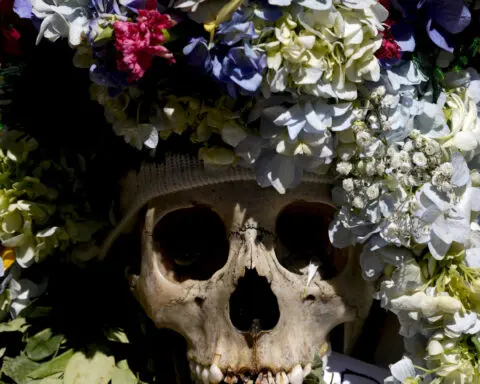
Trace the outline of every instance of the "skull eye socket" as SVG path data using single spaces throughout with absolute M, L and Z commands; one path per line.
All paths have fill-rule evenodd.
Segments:
M 217 271 L 224 266 L 228 258 L 229 244 L 226 230 L 222 219 L 207 206 L 196 206 L 195 207 L 179 209 L 167 214 L 156 224 L 153 234 L 154 246 L 159 255 L 162 272 L 166 277 L 172 280 L 181 282 L 189 279 L 198 280 L 208 280 Z
M 333 247 L 330 242 L 328 234 L 328 227 L 334 216 L 335 208 L 325 204 L 318 203 L 296 202 L 285 207 L 277 217 L 276 226 L 277 243 L 276 252 L 278 259 L 283 266 L 292 272 L 300 274 L 306 274 L 309 263 L 314 262 L 320 265 L 318 270 L 323 280 L 330 279 L 338 275 L 344 268 L 348 260 L 346 253 Z

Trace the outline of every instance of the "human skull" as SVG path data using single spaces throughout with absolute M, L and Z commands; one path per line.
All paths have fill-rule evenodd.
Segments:
M 140 275 L 133 277 L 133 292 L 157 327 L 173 329 L 187 340 L 187 351 L 192 377 L 199 383 L 239 382 L 280 383 L 300 384 L 310 370 L 313 357 L 324 346 L 330 331 L 339 324 L 348 322 L 353 325 L 347 329 L 358 329 L 371 306 L 372 287 L 364 281 L 358 267 L 358 256 L 354 249 L 334 250 L 328 240 L 328 223 L 335 211 L 330 202 L 328 185 L 305 183 L 282 196 L 270 188 L 261 188 L 253 181 L 229 181 L 168 194 L 149 200 L 143 222 Z M 346 335 L 347 342 L 353 335 Z

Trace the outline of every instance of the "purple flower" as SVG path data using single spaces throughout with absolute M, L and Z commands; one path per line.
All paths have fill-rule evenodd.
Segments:
M 235 47 L 230 49 L 224 57 L 220 55 L 214 57 L 212 62 L 213 66 L 212 71 L 213 76 L 218 80 L 226 84 L 228 93 L 233 97 L 237 97 L 239 93 L 243 95 L 253 95 L 258 89 L 262 83 L 263 77 L 267 64 L 266 53 L 258 49 L 252 48 L 246 44 L 242 47 Z
M 90 0 L 88 5 L 90 9 L 91 9 L 94 16 L 96 17 L 103 14 L 115 14 L 120 15 L 121 13 L 119 6 L 116 0 Z
M 255 46 L 255 41 L 259 36 L 254 20 L 262 19 L 260 25 L 265 25 L 265 21 L 274 21 L 283 14 L 279 8 L 268 4 L 266 0 L 258 0 L 234 12 L 230 20 L 219 25 L 216 31 L 214 41 L 210 46 L 204 37 L 194 38 L 184 47 L 183 52 L 188 63 L 198 69 L 203 73 L 211 76 L 226 87 L 227 91 L 232 97 L 236 97 L 240 94 L 250 96 L 256 93 L 262 83 L 267 64 L 266 55 L 264 50 Z
M 97 17 L 105 14 L 126 15 L 126 11 L 122 11 L 119 4 L 118 0 L 89 0 L 89 7 L 92 11 L 94 16 Z M 133 12 L 137 13 L 139 9 L 145 9 L 146 4 L 147 0 L 127 0 L 120 3 L 123 4 L 122 5 Z
M 231 20 L 227 22 L 223 23 L 218 27 L 217 32 L 221 40 L 221 43 L 231 46 L 241 41 L 249 41 L 254 38 L 259 37 L 255 31 L 254 23 L 252 21 L 248 21 L 243 11 L 236 11 L 233 15 Z
M 471 14 L 463 0 L 392 0 L 392 6 L 402 13 L 402 20 L 392 26 L 392 33 L 403 51 L 413 51 L 415 44 L 413 36 L 413 25 L 419 21 L 417 19 L 419 14 L 426 16 L 424 21 L 427 33 L 434 44 L 443 49 L 449 52 L 453 52 L 455 47 L 455 36 L 464 30 L 471 23 Z
M 253 12 L 255 16 L 263 20 L 268 21 L 275 21 L 282 16 L 282 11 L 280 7 L 269 4 L 266 0 L 260 0 L 255 3 Z
M 470 24 L 471 19 L 471 15 L 463 0 L 421 0 L 418 5 L 419 8 L 424 7 L 427 13 L 427 21 L 426 28 L 431 40 L 438 46 L 446 51 L 453 52 L 454 46 L 453 35 L 460 33 Z
M 32 13 L 32 5 L 30 0 L 15 0 L 14 3 L 14 8 L 13 6 L 14 11 L 20 18 L 27 19 L 31 19 Z
M 390 30 L 395 39 L 396 42 L 399 46 L 402 52 L 414 52 L 416 44 L 414 36 L 414 30 L 413 25 L 405 22 L 400 22 L 392 25 Z
M 117 70 L 109 70 L 105 67 L 100 65 L 95 64 L 90 67 L 90 78 L 92 82 L 99 85 L 108 87 L 108 92 L 110 97 L 114 97 L 121 93 L 122 89 L 129 86 L 128 79 L 128 74 Z
M 194 38 L 190 39 L 189 44 L 183 48 L 183 53 L 187 60 L 188 64 L 198 68 L 202 68 L 205 72 L 209 73 L 212 67 L 211 58 L 210 52 L 208 48 L 208 44 L 205 38 L 202 37 L 198 38 Z

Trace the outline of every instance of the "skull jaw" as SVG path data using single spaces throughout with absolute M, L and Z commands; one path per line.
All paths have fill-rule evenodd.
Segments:
M 319 296 L 324 301 L 320 312 L 310 298 L 302 301 L 294 299 L 302 290 L 293 290 L 287 304 L 280 300 L 280 307 L 289 308 L 290 312 L 285 311 L 285 316 L 281 316 L 278 324 L 272 331 L 261 332 L 255 336 L 235 329 L 228 317 L 228 303 L 221 300 L 230 295 L 227 291 L 217 290 L 215 295 L 210 294 L 206 301 L 197 300 L 207 289 L 205 282 L 204 287 L 190 287 L 188 295 L 173 299 L 169 304 L 164 302 L 144 307 L 158 328 L 169 328 L 181 334 L 187 340 L 187 355 L 193 379 L 203 383 L 207 372 L 209 383 L 219 383 L 216 378 L 256 378 L 269 375 L 273 377 L 282 376 L 297 378 L 302 371 L 302 378 L 308 374 L 315 355 L 321 356 L 326 353 L 322 349 L 332 328 L 341 323 L 355 320 L 358 312 L 357 308 L 347 306 L 340 296 L 325 297 Z M 150 298 L 156 294 L 151 290 L 152 286 L 139 284 L 137 288 L 136 295 L 140 302 L 152 304 Z M 170 306 L 175 306 L 175 311 L 168 310 Z

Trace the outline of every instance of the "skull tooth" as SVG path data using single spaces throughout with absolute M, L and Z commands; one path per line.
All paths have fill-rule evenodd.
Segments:
M 202 370 L 201 366 L 197 364 L 195 368 L 195 372 L 198 378 L 202 377 L 201 376 Z
M 289 380 L 288 377 L 284 371 L 277 373 L 276 378 L 276 384 L 289 384 Z
M 216 364 L 212 364 L 210 367 L 209 374 L 209 379 L 210 383 L 215 384 L 217 384 L 221 382 L 224 376 L 219 368 Z
M 310 364 L 308 364 L 304 367 L 303 372 L 303 376 L 304 378 L 310 374 L 312 370 L 312 365 Z
M 281 374 L 282 373 L 278 372 L 275 377 L 275 380 L 276 384 L 284 384 L 280 381 L 282 380 L 281 375 Z
M 268 371 L 267 374 L 268 384 L 275 384 L 275 380 L 273 376 L 272 372 Z
M 303 370 L 300 364 L 297 364 L 292 370 L 289 374 L 288 376 L 291 384 L 302 384 L 303 380 Z
M 264 377 L 263 373 L 259 373 L 255 382 L 255 384 L 263 384 L 263 375 Z
M 206 368 L 204 368 L 201 373 L 201 377 L 203 384 L 209 384 L 209 370 Z

